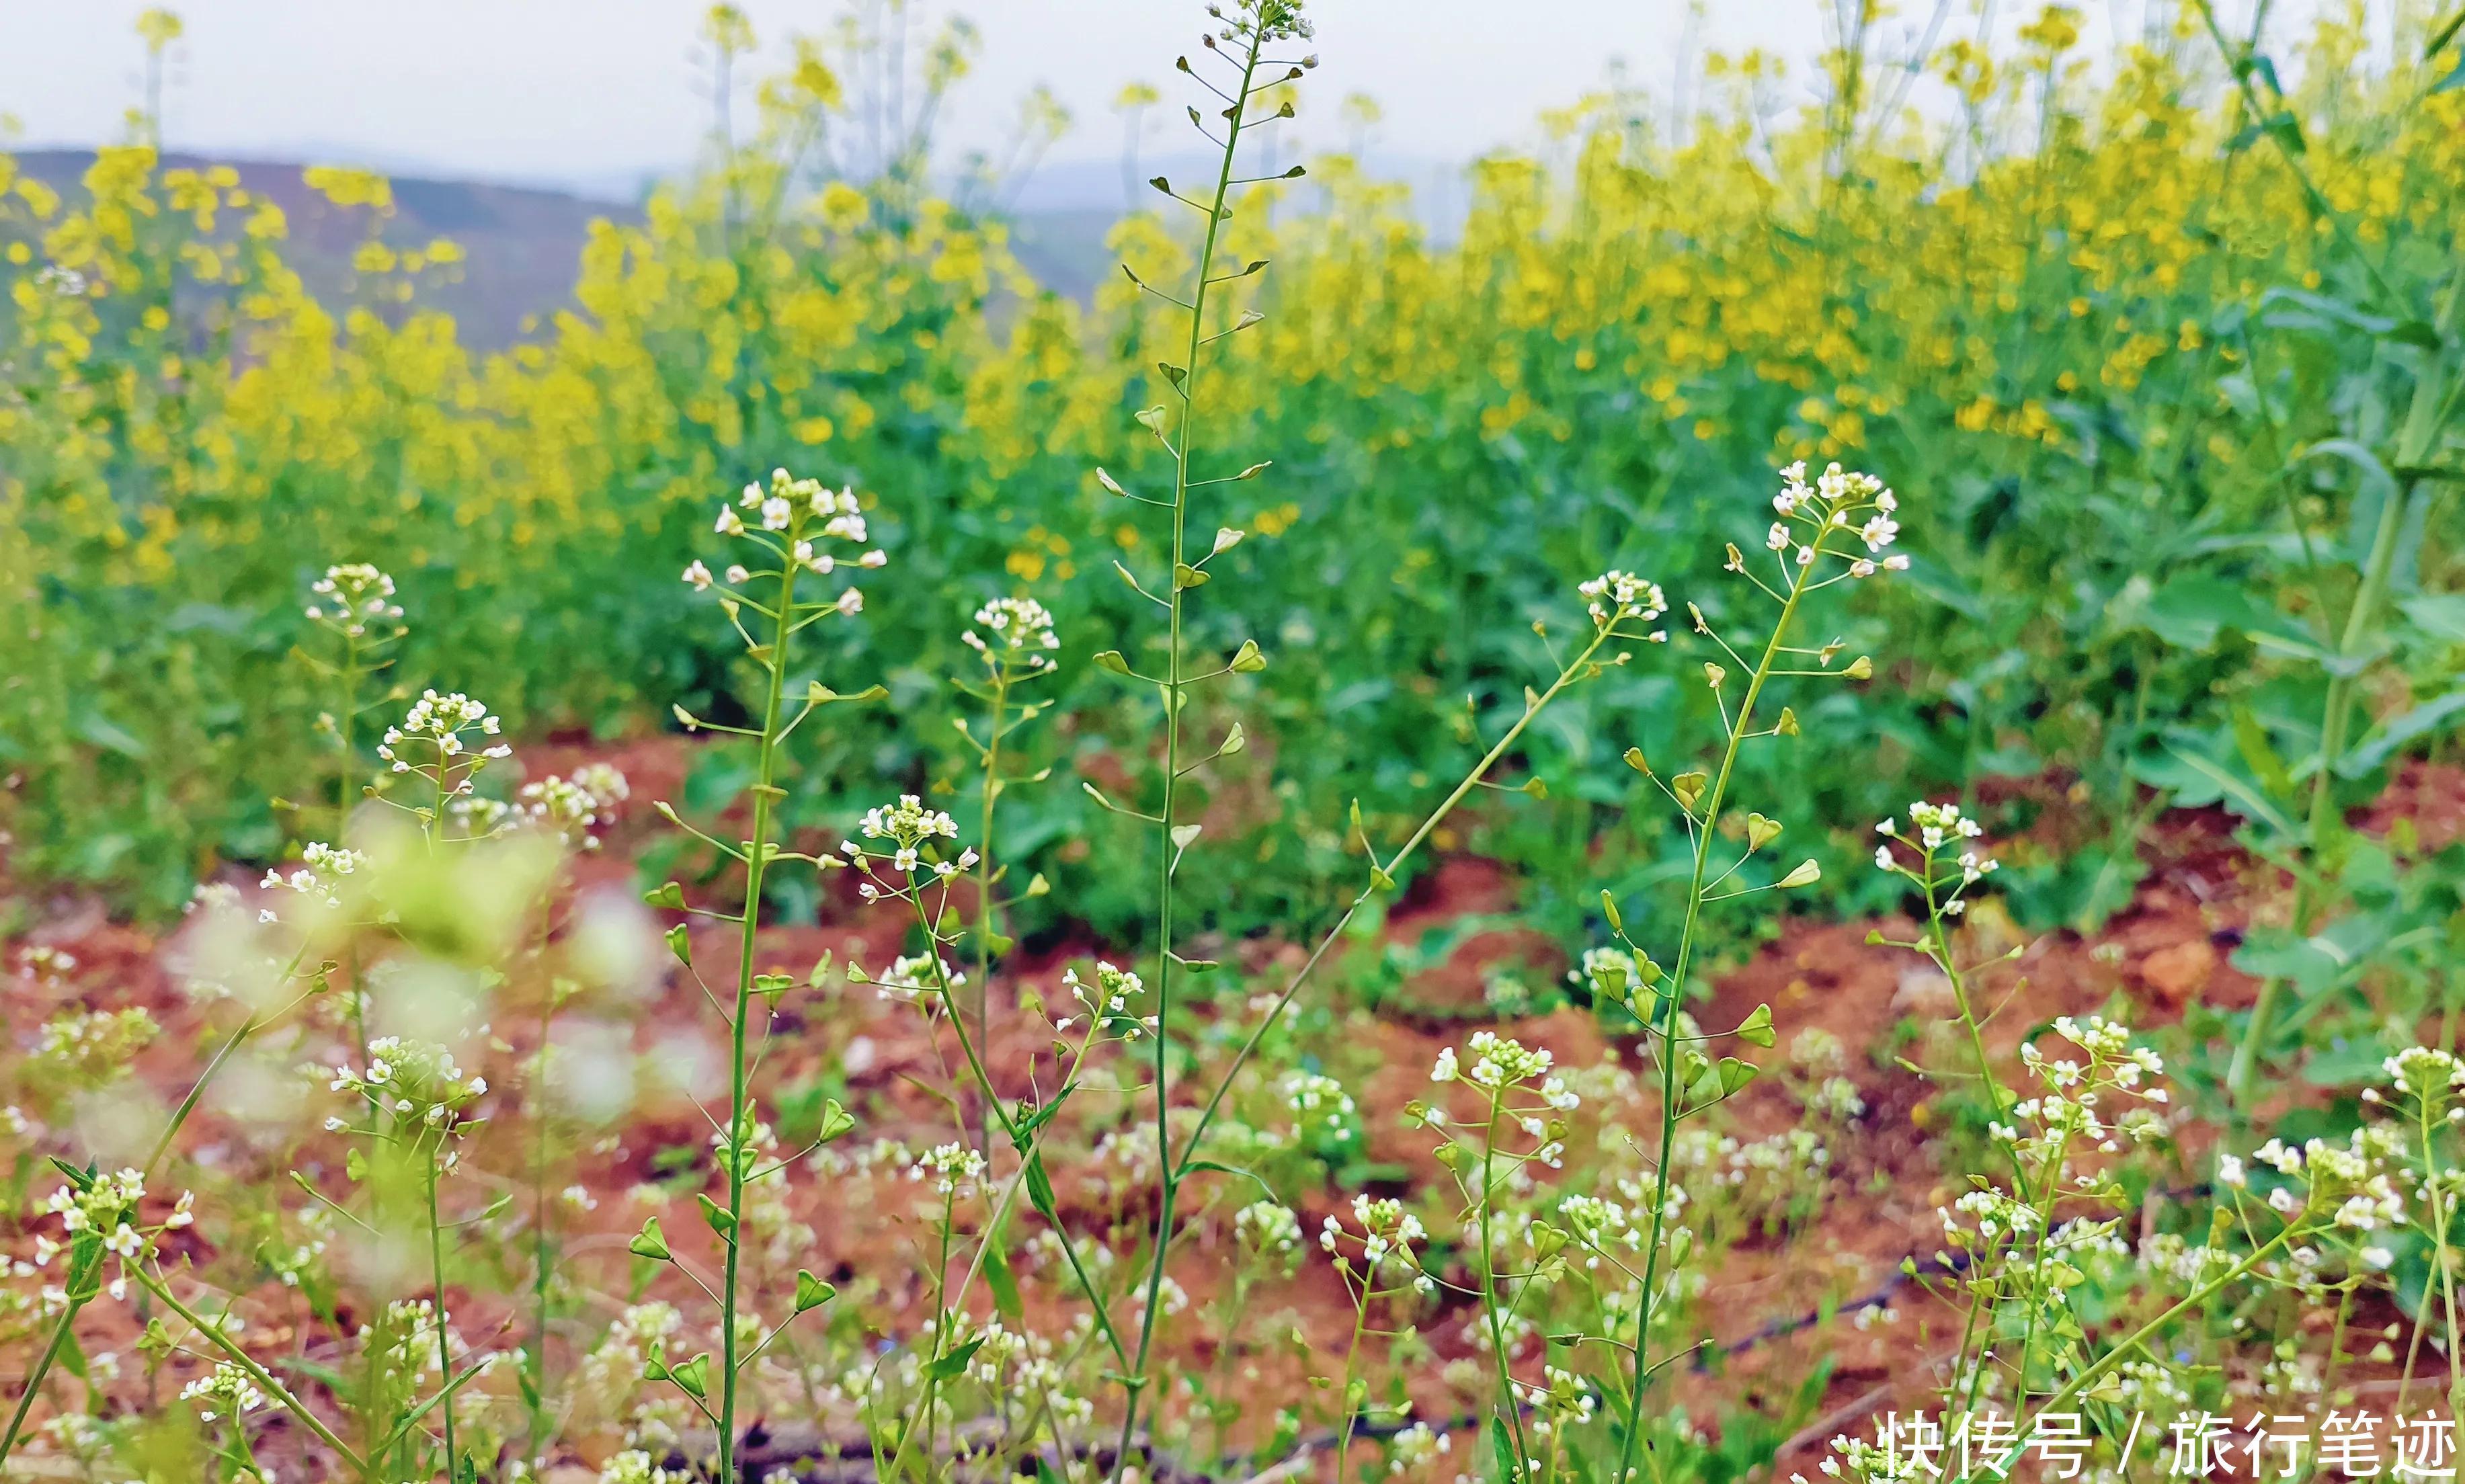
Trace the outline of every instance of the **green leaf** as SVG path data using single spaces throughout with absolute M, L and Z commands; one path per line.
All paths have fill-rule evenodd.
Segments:
M 1490 1419 L 1490 1436 L 1500 1481 L 1521 1479 L 1524 1474 L 1509 1431 L 1502 1418 L 1493 1413 Z
M 2429 32 L 2421 55 L 2425 61 L 2432 58 L 2454 39 L 2461 27 L 2465 27 L 2465 5 L 2460 5 Z
M 1033 1207 L 1052 1221 L 1058 1222 L 1056 1198 L 1039 1153 L 1029 1157 L 1024 1167 L 1026 1188 Z
M 1023 1317 L 1023 1301 L 1006 1251 L 1006 1241 L 988 1241 L 985 1249 L 984 1269 L 988 1286 L 993 1296 L 997 1311 L 1009 1321 L 1015 1323 Z
M 1252 1171 L 1212 1160 L 1196 1160 L 1188 1162 L 1187 1170 L 1194 1171 L 1204 1170 L 1227 1174 L 1255 1183 L 1264 1194 L 1272 1198 L 1275 1192 L 1262 1177 Z
M 2298 939 L 2286 932 L 2254 930 L 2253 937 L 2233 954 L 2231 961 L 2235 967 L 2255 978 L 2282 980 L 2294 986 L 2299 998 L 2307 1000 L 2330 988 L 2343 973 L 2346 963 L 2330 942 L 2317 936 Z
M 2420 594 L 2402 601 L 2400 607 L 2414 624 L 2432 636 L 2455 643 L 2465 643 L 2465 593 Z
M 2295 833 L 2294 824 L 2257 786 L 2179 739 L 2168 739 L 2161 752 L 2135 760 L 2131 771 L 2143 781 L 2174 793 L 2177 803 L 2187 806 L 2222 802 L 2236 812 L 2284 836 Z
M 2140 612 L 2143 625 L 2165 643 L 2189 651 L 2204 652 L 2213 647 L 2225 631 L 2247 633 L 2254 630 L 2272 630 L 2281 626 L 2278 613 L 2254 594 L 2248 584 L 2207 576 L 2169 578 Z
M 72 725 L 74 736 L 91 745 L 137 761 L 146 759 L 149 750 L 143 741 L 98 712 L 86 710 L 78 712 Z
M 972 1357 L 984 1343 L 983 1338 L 979 1337 L 929 1362 L 924 1369 L 927 1377 L 936 1380 L 946 1380 L 963 1373 Z
M 2461 687 L 2414 707 L 2382 724 L 2368 740 L 2340 758 L 2336 770 L 2343 777 L 2358 778 L 2378 768 L 2394 754 L 2416 740 L 2436 730 L 2451 717 L 2465 709 L 2465 687 Z
M 2274 748 L 2266 730 L 2248 704 L 2236 704 L 2232 711 L 2232 727 L 2237 752 L 2271 796 L 2280 799 L 2292 798 L 2294 785 L 2288 769 Z

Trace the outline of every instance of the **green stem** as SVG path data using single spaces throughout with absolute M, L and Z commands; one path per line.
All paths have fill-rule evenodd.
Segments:
M 288 1411 L 355 1473 L 366 1473 L 368 1466 L 309 1409 L 219 1327 L 203 1318 L 179 1300 L 158 1275 L 133 1264 L 126 1270 L 139 1283 L 197 1332 L 204 1336 L 262 1391 Z
M 1335 1477 L 1340 1481 L 1344 1477 L 1356 1416 L 1351 1390 L 1355 1379 L 1360 1349 L 1366 1325 L 1366 1313 L 1375 1281 L 1375 1272 L 1374 1268 L 1364 1274 L 1356 1309 L 1356 1318 L 1347 1348 L 1345 1367 L 1339 1401 L 1338 1438 Z
M 530 1407 L 528 1448 L 534 1473 L 543 1465 L 547 1442 L 545 1409 L 550 1263 L 552 1251 L 551 1205 L 548 1193 L 549 1126 L 546 1088 L 549 1039 L 556 1004 L 554 983 L 549 984 L 542 1020 L 542 1037 L 532 1080 L 531 1095 L 536 1100 L 534 1154 L 533 1330 L 529 1362 L 533 1400 Z
M 992 895 L 992 873 L 995 808 L 1001 785 L 999 765 L 1009 678 L 1006 665 L 996 667 L 991 715 L 984 760 L 985 771 L 977 871 L 978 911 L 981 924 L 977 937 L 977 980 L 975 1001 L 978 1042 L 989 1052 L 990 979 L 992 963 L 991 939 L 998 930 L 997 907 Z M 991 1152 L 991 1114 L 988 1108 L 979 1112 L 978 1134 L 988 1159 Z M 994 1095 L 988 1085 L 982 1091 L 988 1104 Z
M 56 1324 L 43 1351 L 28 1375 L 23 1395 L 12 1414 L 4 1438 L 0 1436 L 0 1460 L 5 1460 L 12 1451 L 34 1400 L 40 1395 L 45 1379 L 66 1342 L 77 1317 L 88 1299 L 84 1297 L 71 1297 Z
M 1519 1470 L 1528 1470 L 1533 1460 L 1514 1393 L 1505 1324 L 1498 1304 L 1495 1266 L 1496 1249 L 1491 1229 L 1495 1190 L 1494 1163 L 1495 1139 L 1503 1093 L 1502 1087 L 1492 1091 L 1490 1116 L 1484 1130 L 1480 1174 L 1479 1219 L 1481 1302 L 1489 1327 L 1500 1395 L 1499 1402 L 1513 1437 Z
M 1128 1375 L 1122 1426 L 1110 1476 L 1118 1482 L 1126 1468 L 1144 1390 L 1168 1254 L 1180 1177 L 1171 1158 L 1169 1124 L 1169 1038 L 1175 866 L 1179 848 L 1174 839 L 1184 677 L 1183 631 L 1186 591 L 1179 576 L 1185 565 L 1190 463 L 1210 277 L 1224 221 L 1237 145 L 1264 38 L 1263 26 L 1250 28 L 1239 84 L 1228 114 L 1225 140 L 1195 272 L 1182 377 L 1175 389 L 1182 400 L 1174 454 L 1167 672 L 1162 688 L 1165 713 L 1164 790 L 1158 824 L 1156 994 L 1157 1019 L 1153 1058 L 1156 1147 L 1158 1154 L 1158 1213 L 1138 1342 Z
M 735 1429 L 739 1399 L 738 1325 L 743 1207 L 746 1174 L 749 1086 L 746 1024 L 753 1010 L 757 940 L 776 787 L 774 783 L 788 644 L 792 631 L 796 565 L 791 555 L 783 554 L 772 640 L 764 658 L 767 674 L 746 865 L 745 897 L 739 923 L 741 936 L 737 990 L 731 1023 L 731 1116 L 722 1144 L 727 1163 L 729 1230 L 722 1235 L 724 1249 L 721 1319 L 722 1358 L 717 1447 L 717 1477 L 729 1480 L 735 1476 Z
M 444 1157 L 441 1146 L 429 1163 L 426 1172 L 426 1192 L 440 1383 L 451 1383 L 453 1372 L 448 1307 L 443 1266 L 443 1229 L 440 1222 L 437 1198 L 438 1176 L 435 1161 Z M 455 1406 L 450 1388 L 441 1403 L 448 1484 L 458 1482 Z
M 1649 1375 L 1648 1355 L 1649 1329 L 1665 1238 L 1671 1177 L 1670 1166 L 1679 1111 L 1676 1018 L 1692 963 L 1706 885 L 1705 877 L 1722 806 L 1759 698 L 1779 657 L 1796 611 L 1822 556 L 1822 536 L 1816 536 L 1811 559 L 1799 565 L 1740 706 L 1709 792 L 1699 833 L 1677 956 L 1662 997 L 1661 1116 L 1653 1214 L 1644 1282 L 1638 1296 L 1633 1356 L 1633 1384 L 1630 1390 L 1626 1429 L 1613 1484 L 1632 1479 L 1639 1440 L 1643 1390 Z

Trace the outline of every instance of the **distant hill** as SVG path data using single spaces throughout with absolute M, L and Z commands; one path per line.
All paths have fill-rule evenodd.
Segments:
M 408 249 L 438 237 L 451 238 L 467 252 L 456 277 L 427 290 L 423 300 L 455 315 L 466 343 L 483 351 L 500 348 L 519 339 L 525 316 L 546 314 L 569 302 L 589 224 L 596 218 L 639 219 L 637 210 L 550 189 L 399 176 L 390 177 L 396 208 L 383 233 L 389 244 Z M 164 158 L 167 168 L 230 165 L 248 190 L 279 206 L 289 218 L 293 262 L 313 291 L 328 303 L 348 303 L 353 291 L 350 259 L 366 233 L 366 212 L 340 210 L 303 185 L 298 163 L 221 160 L 173 153 Z M 49 149 L 15 153 L 20 168 L 76 199 L 93 157 L 92 151 Z
M 522 338 L 525 320 L 545 317 L 570 304 L 580 255 L 593 219 L 638 222 L 639 207 L 553 188 L 389 174 L 396 209 L 383 230 L 386 241 L 402 250 L 440 237 L 453 239 L 467 253 L 455 277 L 424 289 L 420 301 L 455 315 L 464 343 L 478 351 L 500 350 Z M 1012 250 L 1031 275 L 1053 291 L 1083 300 L 1116 269 L 1103 240 L 1121 214 L 1118 166 L 1048 168 L 1010 213 Z M 320 299 L 334 305 L 348 303 L 355 290 L 350 261 L 367 231 L 365 211 L 339 210 L 303 185 L 300 163 L 219 159 L 174 152 L 164 157 L 166 168 L 231 166 L 248 190 L 281 207 L 291 223 L 290 258 Z M 94 156 L 91 150 L 33 149 L 12 154 L 23 170 L 76 200 Z

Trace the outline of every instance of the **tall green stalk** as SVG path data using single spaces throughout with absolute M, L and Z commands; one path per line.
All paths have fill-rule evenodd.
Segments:
M 742 1411 L 741 1371 L 760 1353 L 743 1355 L 738 1321 L 744 1305 L 742 1251 L 745 1189 L 752 1180 L 758 1115 L 752 1090 L 751 1020 L 788 981 L 762 977 L 756 970 L 765 887 L 774 861 L 795 858 L 820 869 L 848 862 L 787 852 L 775 838 L 784 793 L 777 781 L 785 743 L 816 710 L 834 701 L 877 699 L 879 688 L 843 697 L 814 681 L 792 719 L 786 715 L 787 680 L 793 636 L 816 621 L 861 612 L 862 593 L 852 586 L 829 603 L 798 600 L 799 573 L 879 567 L 886 560 L 878 550 L 849 559 L 822 549 L 829 542 L 865 543 L 866 524 L 852 488 L 833 492 L 814 479 L 793 478 L 783 468 L 721 508 L 715 530 L 758 547 L 778 565 L 755 572 L 731 565 L 722 581 L 697 560 L 682 576 L 697 590 L 713 592 L 764 678 L 759 728 L 738 727 L 677 713 L 687 727 L 751 739 L 756 749 L 747 836 L 735 845 L 685 823 L 669 804 L 657 806 L 661 815 L 744 869 L 744 898 L 732 917 L 738 935 L 734 993 L 727 1003 L 694 976 L 730 1030 L 728 1118 L 716 1141 L 726 1177 L 725 1203 L 705 1202 L 705 1221 L 724 1250 L 717 1299 L 722 1331 L 716 1410 L 710 1406 L 707 1353 L 675 1367 L 655 1359 L 645 1374 L 676 1384 L 717 1428 L 715 1464 L 722 1478 L 736 1473 L 738 1419 Z M 636 1238 L 632 1250 L 652 1260 L 674 1260 L 654 1225 Z M 647 895 L 649 902 L 672 910 L 689 910 L 678 884 L 670 881 Z M 825 1300 L 804 1298 L 828 1287 L 799 1274 L 797 1315 Z M 671 950 L 692 970 L 690 937 L 680 925 L 668 934 Z M 846 1132 L 827 1117 L 822 1143 Z M 747 612 L 766 624 L 760 637 L 744 625 Z
M 1237 86 L 1227 98 L 1214 188 L 1204 208 L 1205 223 L 1187 310 L 1188 325 L 1182 365 L 1165 371 L 1181 402 L 1170 449 L 1173 455 L 1166 674 L 1160 683 L 1165 727 L 1163 796 L 1157 816 L 1157 909 L 1154 978 L 1157 1022 L 1153 1052 L 1154 1131 L 1158 1161 L 1158 1209 L 1138 1339 L 1124 1384 L 1126 1398 L 1112 1476 L 1120 1478 L 1129 1456 L 1147 1375 L 1181 1179 L 1171 1155 L 1169 1073 L 1176 866 L 1187 840 L 1179 837 L 1178 816 L 1182 715 L 1187 683 L 1184 633 L 1187 593 L 1205 579 L 1188 561 L 1187 535 L 1193 447 L 1198 426 L 1202 350 L 1208 343 L 1206 311 L 1215 280 L 1211 274 L 1227 219 L 1236 155 L 1266 44 L 1301 33 L 1297 6 L 1289 0 L 1255 0 L 1224 33 L 1240 47 Z M 1220 54 L 1210 35 L 1207 52 Z
M 425 1174 L 427 1214 L 440 1384 L 449 1384 L 454 1375 L 444 1274 L 443 1234 L 437 1197 L 438 1177 L 437 1161 L 443 1158 L 441 1149 L 429 1163 Z M 441 1402 L 447 1481 L 458 1481 L 455 1406 L 450 1386 L 442 1394 Z
M 1782 655 L 1794 618 L 1817 565 L 1811 562 L 1799 565 L 1768 638 L 1750 677 L 1713 778 L 1695 836 L 1694 856 L 1677 953 L 1656 1010 L 1661 1022 L 1661 1104 L 1654 1202 L 1642 1290 L 1638 1298 L 1625 1433 L 1616 1479 L 1631 1477 L 1640 1435 L 1642 1396 L 1649 1374 L 1648 1352 L 1650 1325 L 1664 1251 L 1674 1149 L 1681 1104 L 1676 1019 L 1694 960 L 1713 844 L 1741 748 L 1764 688 Z
M 777 772 L 788 645 L 794 631 L 797 563 L 789 558 L 781 562 L 769 646 L 755 650 L 766 672 L 757 752 L 752 814 L 745 854 L 745 896 L 738 922 L 740 937 L 736 991 L 730 1022 L 730 1113 L 722 1142 L 727 1177 L 727 1229 L 719 1234 L 724 1251 L 720 1315 L 722 1334 L 717 1478 L 735 1478 L 736 1421 L 740 1393 L 738 1315 L 740 1301 L 742 1220 L 752 1131 L 747 1028 L 756 1001 L 754 981 L 764 880 L 770 856 Z
M 1862 538 L 1869 551 L 1879 551 L 1895 540 L 1897 498 L 1877 480 L 1832 468 L 1810 487 L 1802 483 L 1802 468 L 1792 468 L 1775 507 L 1785 518 L 1773 526 L 1766 544 L 1788 576 L 1785 590 L 1777 590 L 1751 572 L 1734 545 L 1726 566 L 1778 603 L 1778 611 L 1733 715 L 1725 702 L 1726 667 L 1707 661 L 1703 675 L 1721 711 L 1726 736 L 1718 764 L 1709 776 L 1694 771 L 1660 784 L 1686 816 L 1693 840 L 1693 858 L 1673 968 L 1654 984 L 1656 1004 L 1642 1014 L 1648 1037 L 1658 1024 L 1661 1102 L 1649 1238 L 1632 1343 L 1630 1376 L 1616 1480 L 1631 1478 L 1640 1445 L 1643 1392 L 1654 1372 L 1649 1356 L 1650 1331 L 1666 1256 L 1673 1163 L 1678 1122 L 1685 1112 L 1680 1069 L 1694 1053 L 1682 1051 L 1677 1020 L 1699 944 L 1703 909 L 1715 889 L 1779 831 L 1776 825 L 1760 837 L 1750 815 L 1745 853 L 1716 878 L 1708 872 L 1739 757 L 1746 740 L 1795 732 L 1794 717 L 1787 711 L 1773 727 L 1758 730 L 1753 725 L 1766 684 L 1779 676 L 1866 678 L 1873 669 L 1863 656 L 1840 671 L 1828 668 L 1838 646 L 1810 652 L 1788 643 L 1805 599 L 1819 588 L 1903 564 L 1897 556 L 1880 562 L 1843 551 Z M 1690 608 L 1698 632 L 1712 639 L 1733 663 L 1745 663 L 1698 610 Z M 1812 654 L 1817 668 L 1783 668 L 1784 656 Z M 1788 887 L 1813 878 L 1793 873 L 1778 884 Z M 1629 753 L 1630 763 L 1651 774 L 1640 753 Z M 1826 571 L 1826 561 L 1848 561 L 1849 568 Z

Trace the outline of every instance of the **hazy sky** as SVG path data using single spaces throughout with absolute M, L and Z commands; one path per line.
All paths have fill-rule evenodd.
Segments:
M 684 161 L 710 119 L 694 40 L 704 0 L 189 0 L 166 103 L 169 145 L 232 155 L 301 156 L 498 178 L 598 181 Z M 1687 0 L 1312 0 L 1325 64 L 1311 85 L 1302 126 L 1321 144 L 1343 137 L 1335 104 L 1355 90 L 1378 98 L 1387 113 L 1373 139 L 1381 151 L 1455 161 L 1533 135 L 1535 115 L 1601 82 L 1617 57 L 1635 82 L 1665 95 L 1687 14 Z M 1053 159 L 1109 160 L 1119 155 L 1121 126 L 1109 105 L 1124 81 L 1173 82 L 1170 58 L 1192 46 L 1204 6 L 1188 0 L 918 0 L 921 14 L 966 13 L 985 37 L 977 70 L 957 98 L 942 137 L 959 147 L 999 147 L 1018 99 L 1037 82 L 1051 85 L 1078 119 Z M 85 144 L 114 136 L 139 89 L 141 47 L 131 31 L 143 0 L 0 0 L 0 104 L 26 144 Z M 1804 62 L 1819 46 L 1832 0 L 1706 0 L 1703 38 L 1730 51 L 1761 45 Z M 770 58 L 790 31 L 818 31 L 843 11 L 840 0 L 744 0 Z M 2093 22 L 2136 25 L 2145 0 L 2081 0 Z M 2038 7 L 2006 0 L 2004 13 L 2024 19 Z M 1921 16 L 1931 5 L 1906 0 L 1899 9 Z

